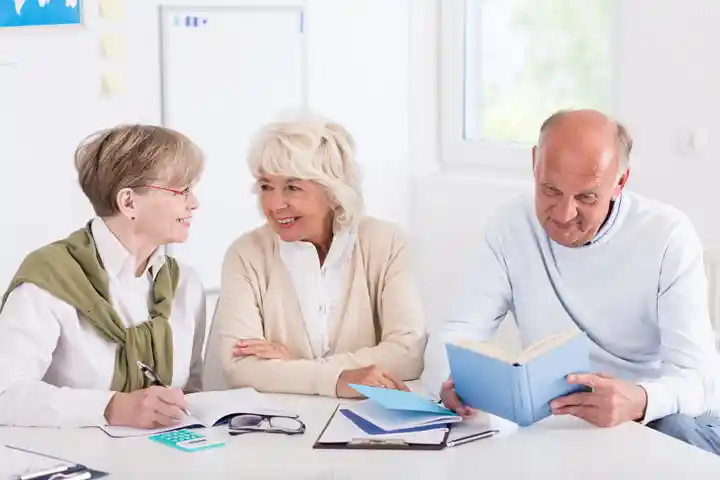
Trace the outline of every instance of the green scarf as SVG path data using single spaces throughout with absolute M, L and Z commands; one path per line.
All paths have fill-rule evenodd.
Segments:
M 150 320 L 134 327 L 126 328 L 113 308 L 110 300 L 108 276 L 101 262 L 88 224 L 85 228 L 75 231 L 66 239 L 54 242 L 28 255 L 23 262 L 2 299 L 1 312 L 10 293 L 22 283 L 32 283 L 75 308 L 83 315 L 101 337 L 118 344 L 111 390 L 121 392 L 129 392 L 148 387 L 149 383 L 135 363 L 139 360 L 149 366 L 166 385 L 170 385 L 172 380 L 173 346 L 171 326 L 169 321 L 172 301 L 179 278 L 179 269 L 176 261 L 168 256 L 164 265 L 157 274 L 154 286 L 154 303 L 149 314 Z

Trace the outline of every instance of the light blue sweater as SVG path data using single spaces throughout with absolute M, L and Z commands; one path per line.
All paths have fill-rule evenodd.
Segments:
M 689 219 L 678 210 L 632 193 L 624 193 L 615 203 L 607 222 L 589 245 L 572 248 L 561 246 L 548 237 L 536 217 L 532 196 L 524 196 L 511 203 L 489 224 L 484 237 L 473 254 L 472 275 L 465 282 L 463 295 L 459 299 L 457 314 L 429 337 L 423 381 L 428 390 L 436 393 L 449 372 L 443 343 L 459 336 L 480 341 L 488 340 L 508 313 L 512 313 L 520 331 L 523 345 L 527 346 L 551 334 L 579 327 L 592 339 L 591 360 L 597 371 L 639 383 L 649 393 L 645 422 L 674 413 L 698 414 L 719 411 L 716 381 L 718 359 L 709 315 L 702 245 Z

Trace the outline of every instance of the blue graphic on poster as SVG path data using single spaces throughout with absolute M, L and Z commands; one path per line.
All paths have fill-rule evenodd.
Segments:
M 81 24 L 81 0 L 0 0 L 0 27 L 37 26 L 56 25 Z
M 192 16 L 188 15 L 184 16 L 174 15 L 173 26 L 197 27 L 205 26 L 209 21 L 205 18 L 196 16 Z

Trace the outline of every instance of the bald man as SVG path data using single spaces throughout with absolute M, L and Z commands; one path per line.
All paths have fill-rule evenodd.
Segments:
M 472 278 L 466 279 L 458 313 L 429 337 L 423 382 L 430 391 L 438 392 L 446 406 L 466 416 L 473 411 L 459 402 L 448 374 L 444 343 L 462 338 L 479 341 L 488 340 L 509 312 L 513 314 L 525 346 L 572 327 L 584 331 L 590 340 L 590 361 L 596 373 L 571 375 L 567 382 L 591 386 L 591 391 L 567 395 L 550 402 L 553 414 L 578 416 L 598 426 L 610 426 L 633 420 L 720 455 L 717 385 L 718 360 L 709 315 L 701 244 L 689 219 L 678 210 L 623 190 L 628 179 L 632 141 L 625 128 L 596 110 L 560 111 L 546 120 L 541 127 L 537 146 L 533 148 L 534 194 L 513 201 L 491 221 L 472 258 Z

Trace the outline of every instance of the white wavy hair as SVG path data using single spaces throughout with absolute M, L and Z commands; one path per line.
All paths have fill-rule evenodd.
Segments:
M 252 175 L 257 181 L 266 175 L 289 177 L 313 181 L 325 188 L 334 210 L 335 228 L 357 225 L 364 211 L 364 203 L 361 190 L 362 181 L 359 166 L 355 158 L 355 143 L 353 138 L 344 127 L 325 118 L 314 116 L 303 116 L 296 119 L 272 122 L 264 126 L 256 135 L 251 143 L 248 156 L 248 164 Z

